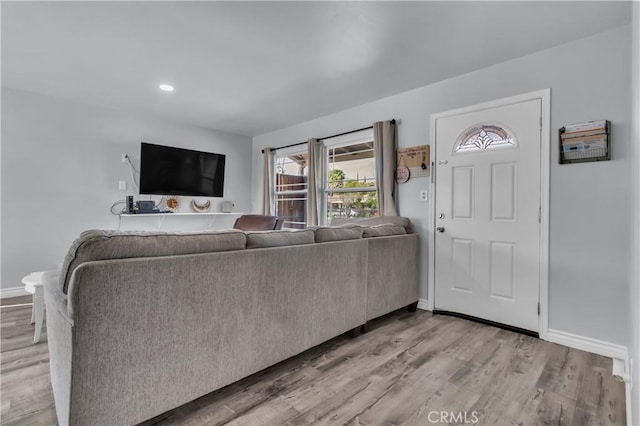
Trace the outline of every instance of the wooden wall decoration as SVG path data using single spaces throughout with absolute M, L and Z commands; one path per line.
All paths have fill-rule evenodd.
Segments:
M 397 170 L 405 167 L 409 169 L 409 178 L 424 177 L 428 177 L 430 174 L 430 145 L 423 145 L 407 148 L 402 148 L 397 150 L 396 158 L 397 164 Z

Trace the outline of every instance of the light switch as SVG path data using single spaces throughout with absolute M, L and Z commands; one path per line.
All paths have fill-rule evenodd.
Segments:
M 421 191 L 420 192 L 420 201 L 428 201 L 428 190 L 423 190 Z
M 119 183 L 119 190 L 123 191 L 127 190 L 127 184 L 126 180 L 120 180 Z

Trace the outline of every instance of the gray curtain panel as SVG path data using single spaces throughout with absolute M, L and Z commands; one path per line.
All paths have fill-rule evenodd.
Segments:
M 395 124 L 390 121 L 383 121 L 373 123 L 376 179 L 379 212 L 381 216 L 397 216 L 395 193 L 396 146 L 395 129 Z
M 307 226 L 315 226 L 319 224 L 321 202 L 322 198 L 321 190 L 322 178 L 321 174 L 323 169 L 322 165 L 321 144 L 317 139 L 312 138 L 308 140 L 308 183 L 307 206 Z
M 275 214 L 274 185 L 275 185 L 274 178 L 275 180 L 274 171 L 274 160 L 275 156 L 274 151 L 270 148 L 265 148 L 263 156 L 263 206 L 262 211 L 263 215 L 274 216 Z

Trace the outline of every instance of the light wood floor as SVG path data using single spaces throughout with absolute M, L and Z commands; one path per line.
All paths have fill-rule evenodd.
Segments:
M 609 359 L 470 321 L 418 311 L 415 315 L 400 311 L 375 321 L 370 332 L 353 339 L 341 336 L 227 387 L 198 399 L 149 421 L 146 425 L 244 425 L 323 424 L 377 425 L 402 424 L 416 425 L 473 423 L 484 425 L 597 425 L 623 425 L 625 421 L 624 386 L 611 377 L 612 363 Z M 1 307 L 1 417 L 3 425 L 47 425 L 56 423 L 48 371 L 49 367 L 45 333 L 41 344 L 32 345 L 33 326 L 29 325 L 30 307 Z

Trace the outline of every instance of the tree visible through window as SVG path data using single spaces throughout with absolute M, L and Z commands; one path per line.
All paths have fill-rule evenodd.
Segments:
M 327 152 L 327 175 L 325 193 L 325 200 L 327 208 L 327 222 L 330 223 L 332 217 L 369 217 L 378 215 L 378 210 L 373 143 L 373 141 L 336 147 L 328 147 Z

